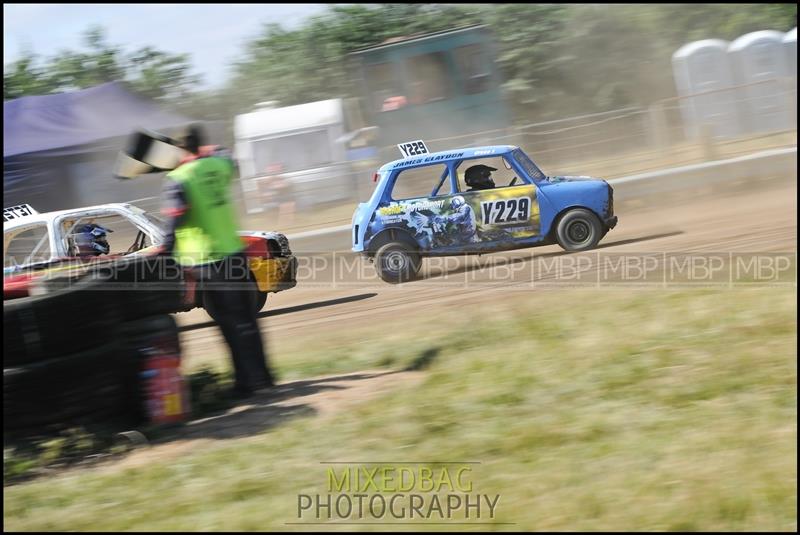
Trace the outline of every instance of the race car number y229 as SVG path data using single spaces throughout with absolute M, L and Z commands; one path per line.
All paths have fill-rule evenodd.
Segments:
M 528 220 L 530 216 L 530 199 L 527 197 L 487 201 L 481 202 L 481 207 L 483 224 L 493 224 L 519 222 Z
M 416 156 L 430 153 L 422 140 L 415 141 L 408 142 L 397 145 L 401 152 L 404 158 L 408 158 L 412 156 Z

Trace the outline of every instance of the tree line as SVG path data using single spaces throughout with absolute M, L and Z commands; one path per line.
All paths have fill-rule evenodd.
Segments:
M 189 56 L 147 47 L 128 53 L 110 42 L 101 27 L 90 27 L 84 34 L 86 50 L 79 52 L 68 50 L 46 59 L 29 52 L 4 68 L 4 100 L 83 88 L 114 80 L 124 80 L 138 93 L 161 101 L 170 108 L 196 118 L 227 121 L 261 101 L 276 100 L 283 106 L 355 94 L 346 54 L 390 39 L 475 24 L 486 24 L 492 31 L 498 52 L 495 59 L 504 78 L 503 89 L 520 120 L 550 120 L 565 115 L 645 105 L 674 95 L 671 54 L 686 42 L 708 38 L 733 39 L 747 32 L 765 29 L 786 31 L 796 26 L 796 4 L 662 4 L 640 5 L 434 4 L 361 4 L 357 5 L 331 5 L 325 13 L 311 18 L 298 29 L 288 30 L 276 24 L 265 24 L 260 34 L 246 44 L 225 85 L 215 90 L 199 90 L 201 78 L 193 73 Z

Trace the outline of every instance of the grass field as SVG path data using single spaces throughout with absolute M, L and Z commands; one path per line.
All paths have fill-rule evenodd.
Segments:
M 768 288 L 661 290 L 579 290 L 543 291 L 472 310 L 410 319 L 390 333 L 363 328 L 312 339 L 285 341 L 273 346 L 282 378 L 379 368 L 421 368 L 422 381 L 399 383 L 386 395 L 331 414 L 308 414 L 245 437 L 206 442 L 177 456 L 155 457 L 144 466 L 126 468 L 107 465 L 4 488 L 4 528 L 10 530 L 238 530 L 337 529 L 329 526 L 296 526 L 298 494 L 327 493 L 324 461 L 477 461 L 472 473 L 475 491 L 501 495 L 493 522 L 512 523 L 480 528 L 540 530 L 797 530 L 796 289 Z M 474 529 L 478 526 L 426 525 L 426 529 Z M 349 525 L 347 529 L 386 529 L 376 525 Z

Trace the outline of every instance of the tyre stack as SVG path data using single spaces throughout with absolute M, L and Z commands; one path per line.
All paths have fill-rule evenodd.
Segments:
M 13 433 L 39 432 L 51 426 L 86 425 L 116 422 L 127 425 L 142 423 L 144 417 L 139 381 L 142 352 L 150 336 L 161 334 L 177 342 L 177 327 L 169 313 L 181 309 L 182 287 L 179 280 L 164 284 L 164 270 L 171 268 L 169 259 L 127 259 L 80 273 L 39 280 L 34 286 L 36 295 L 4 301 L 3 369 L 4 373 L 4 430 Z

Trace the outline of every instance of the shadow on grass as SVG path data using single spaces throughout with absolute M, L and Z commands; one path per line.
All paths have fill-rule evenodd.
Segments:
M 345 374 L 314 379 L 305 379 L 279 384 L 274 387 L 260 391 L 251 397 L 237 402 L 214 414 L 192 420 L 180 426 L 171 428 L 160 432 L 154 443 L 183 439 L 202 438 L 227 439 L 243 437 L 261 433 L 290 419 L 302 416 L 313 416 L 318 412 L 306 398 L 329 391 L 343 391 L 353 387 L 356 382 L 396 373 L 398 371 L 391 370 L 383 372 Z
M 429 367 L 433 361 L 437 358 L 441 351 L 441 348 L 437 347 L 433 347 L 425 350 L 408 365 L 404 369 L 404 371 L 417 371 L 425 369 Z
M 116 459 L 138 446 L 166 444 L 178 440 L 207 439 L 230 439 L 257 435 L 297 417 L 316 415 L 318 411 L 312 405 L 324 403 L 324 399 L 310 400 L 311 396 L 337 391 L 341 392 L 356 386 L 358 382 L 396 373 L 397 370 L 355 373 L 286 382 L 264 390 L 242 400 L 234 400 L 229 397 L 230 381 L 228 375 L 202 369 L 188 377 L 192 393 L 193 417 L 188 422 L 166 426 L 133 425 L 116 422 L 54 427 L 14 437 L 4 432 L 4 486 L 13 485 L 41 477 L 54 475 L 68 468 L 89 467 L 99 462 Z M 430 361 L 431 357 L 424 354 L 419 359 Z M 126 437 L 142 437 L 136 440 L 120 439 Z
M 309 303 L 260 312 L 258 318 L 269 317 L 292 313 L 324 307 L 331 306 L 368 299 L 377 295 L 377 293 L 372 292 L 328 300 Z M 183 326 L 179 328 L 179 332 L 185 332 L 217 326 L 215 321 L 207 322 Z

